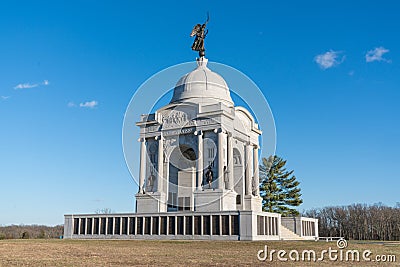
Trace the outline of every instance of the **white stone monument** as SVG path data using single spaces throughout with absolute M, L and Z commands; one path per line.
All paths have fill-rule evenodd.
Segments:
M 280 214 L 262 211 L 262 199 L 259 193 L 259 137 L 262 133 L 254 118 L 246 108 L 235 106 L 226 81 L 218 74 L 208 68 L 204 49 L 205 25 L 196 25 L 191 35 L 196 36 L 192 49 L 200 52 L 196 68 L 180 78 L 175 87 L 172 98 L 169 103 L 152 114 L 142 115 L 136 125 L 141 128 L 138 140 L 140 144 L 139 190 L 136 196 L 136 213 L 65 215 L 64 238 L 163 239 L 258 240 L 301 239 L 313 239 L 318 236 L 318 220 L 300 217 L 282 219 Z
M 137 207 L 137 212 L 160 212 L 186 210 L 195 211 L 217 211 L 244 210 L 261 211 L 262 207 L 258 189 L 259 180 L 258 169 L 258 153 L 260 129 L 249 111 L 242 107 L 235 107 L 230 95 L 228 85 L 222 77 L 208 68 L 206 57 L 200 57 L 197 61 L 197 68 L 180 78 L 175 87 L 173 96 L 169 104 L 159 109 L 153 114 L 143 115 L 141 119 L 137 124 L 140 128 L 140 160 L 139 191 L 136 195 Z

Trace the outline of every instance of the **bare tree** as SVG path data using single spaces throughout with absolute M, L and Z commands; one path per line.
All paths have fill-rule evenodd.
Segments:
M 97 214 L 110 214 L 114 212 L 109 208 L 104 208 L 102 209 L 98 209 L 94 212 Z
M 11 225 L 9 226 L 4 226 L 0 227 L 0 239 L 17 239 L 21 238 L 25 239 L 48 238 L 59 238 L 63 233 L 63 225 L 52 226 L 36 225 Z
M 372 205 L 360 204 L 355 204 L 347 206 L 342 206 L 328 207 L 317 209 L 312 209 L 305 212 L 304 215 L 320 219 L 319 220 L 319 232 L 320 236 L 342 236 L 348 239 L 365 240 L 386 240 L 391 241 L 400 240 L 400 205 L 398 204 L 394 207 L 385 206 L 381 203 Z

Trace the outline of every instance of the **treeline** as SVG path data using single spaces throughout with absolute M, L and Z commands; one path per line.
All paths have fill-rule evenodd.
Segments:
M 58 238 L 63 235 L 63 225 L 52 226 L 36 225 L 12 225 L 8 226 L 0 226 L 0 240 L 3 239 L 41 239 Z
M 395 207 L 391 207 L 380 204 L 369 205 L 363 204 L 356 204 L 345 206 L 328 207 L 317 209 L 311 209 L 304 213 L 304 216 L 313 217 L 319 219 L 319 236 L 326 237 L 343 237 L 347 239 L 360 240 L 371 240 L 394 241 L 400 240 L 400 202 Z

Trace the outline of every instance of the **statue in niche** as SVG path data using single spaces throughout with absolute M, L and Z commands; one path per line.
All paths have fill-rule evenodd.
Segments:
M 196 36 L 194 42 L 192 46 L 192 50 L 197 51 L 199 51 L 199 55 L 200 57 L 204 57 L 205 55 L 204 40 L 208 32 L 208 30 L 206 30 L 206 27 L 209 20 L 209 16 L 207 13 L 207 19 L 205 23 L 201 25 L 202 24 L 199 24 L 195 25 L 190 35 L 190 37 Z
M 211 189 L 211 184 L 213 180 L 213 173 L 211 165 L 209 165 L 207 170 L 205 174 L 206 180 L 208 184 L 210 189 Z
M 153 173 L 153 171 L 151 171 L 151 173 L 147 180 L 147 191 L 152 192 L 153 192 L 155 177 Z
M 224 166 L 223 170 L 224 176 L 225 189 L 230 189 L 228 188 L 229 184 L 229 169 L 228 171 L 227 166 Z
M 252 188 L 252 194 L 253 196 L 257 196 L 257 190 L 258 184 L 255 178 L 253 176 L 251 180 Z

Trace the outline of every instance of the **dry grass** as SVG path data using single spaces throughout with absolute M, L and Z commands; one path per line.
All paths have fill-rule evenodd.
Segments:
M 316 266 L 400 266 L 400 243 L 393 243 L 350 242 L 347 249 L 369 250 L 373 251 L 373 256 L 379 254 L 395 254 L 397 263 L 357 262 L 331 262 L 327 260 L 311 264 L 310 262 L 280 262 L 276 259 L 272 262 L 266 261 L 261 263 L 257 258 L 257 252 L 266 245 L 271 249 L 283 249 L 287 251 L 294 249 L 301 251 L 305 249 L 312 249 L 319 252 L 330 247 L 336 250 L 336 244 L 332 242 L 296 241 L 286 242 L 280 241 L 258 242 L 227 242 L 205 241 L 148 241 L 126 240 L 0 240 L 0 266 L 139 266 L 157 265 L 204 266 L 214 265 L 235 266 Z

